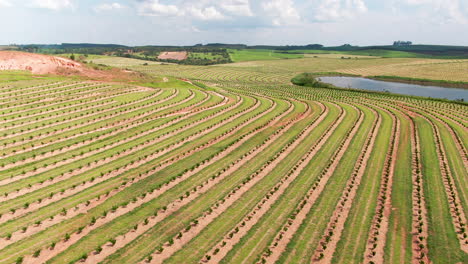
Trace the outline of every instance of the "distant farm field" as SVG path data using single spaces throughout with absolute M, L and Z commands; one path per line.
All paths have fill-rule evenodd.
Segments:
M 153 82 L 112 83 L 63 77 L 33 76 L 24 72 L 0 72 L 0 263 L 344 263 L 466 263 L 468 259 L 467 217 L 468 211 L 468 106 L 463 103 L 352 90 L 295 86 L 290 83 L 291 78 L 302 72 L 334 72 L 364 75 L 391 75 L 467 82 L 466 60 L 433 60 L 401 58 L 396 59 L 372 58 L 342 59 L 334 57 L 298 58 L 250 61 L 272 55 L 266 51 L 261 54 L 234 53 L 233 60 L 242 62 L 212 66 L 163 65 L 140 60 L 111 57 L 93 58 L 94 63 L 116 66 L 142 72 L 155 78 Z
M 250 61 L 263 60 L 268 60 L 289 59 L 300 58 L 305 57 L 301 54 L 291 54 L 279 53 L 272 50 L 252 49 L 253 50 L 245 49 L 241 49 L 239 50 L 233 49 L 227 51 L 234 62 Z

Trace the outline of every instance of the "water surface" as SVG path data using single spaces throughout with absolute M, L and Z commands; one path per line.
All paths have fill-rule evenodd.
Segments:
M 429 86 L 403 83 L 368 79 L 359 77 L 350 77 L 328 76 L 319 78 L 320 81 L 334 85 L 338 87 L 359 89 L 375 91 L 388 92 L 392 93 L 427 97 L 447 99 L 451 100 L 462 99 L 468 102 L 468 89 L 442 87 L 438 86 Z

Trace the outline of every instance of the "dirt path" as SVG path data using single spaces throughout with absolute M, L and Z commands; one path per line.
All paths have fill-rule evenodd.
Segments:
M 271 172 L 275 168 L 278 161 L 273 161 L 269 166 L 265 166 L 263 170 L 257 174 L 255 172 L 255 177 L 250 181 L 241 187 L 234 190 L 223 199 L 224 201 L 217 206 L 213 206 L 211 212 L 205 212 L 205 214 L 197 220 L 200 223 L 191 228 L 188 232 L 184 231 L 183 237 L 175 240 L 173 245 L 169 246 L 169 245 L 164 246 L 164 251 L 157 254 L 151 263 L 162 263 L 163 261 L 171 256 L 194 238 L 207 226 L 245 194 L 248 190 Z M 323 105 L 321 105 L 323 112 L 317 120 L 322 119 L 325 117 L 328 110 L 324 113 Z M 315 126 L 303 133 L 307 134 L 320 122 L 315 120 Z M 286 150 L 283 158 L 287 156 L 286 153 L 290 153 L 291 150 Z M 303 140 L 305 136 L 298 140 Z M 306 112 L 304 116 L 308 115 Z M 287 131 L 286 129 L 281 131 Z
M 343 108 L 339 107 L 341 111 L 340 115 L 328 128 L 317 141 L 314 145 L 299 161 L 293 168 L 290 174 L 281 180 L 279 184 L 273 188 L 274 194 L 267 199 L 263 199 L 253 211 L 251 211 L 243 221 L 245 223 L 239 223 L 236 227 L 240 231 L 231 230 L 226 237 L 210 250 L 207 254 L 211 257 L 209 260 L 205 258 L 201 262 L 208 263 L 217 263 L 223 259 L 231 250 L 268 211 L 286 190 L 290 183 L 299 176 L 301 171 L 307 166 L 310 161 L 323 146 L 345 117 L 346 113 Z M 325 118 L 328 113 L 328 107 L 323 115 L 307 129 L 303 136 L 307 135 Z M 290 151 L 293 151 L 301 141 L 301 140 L 294 142 L 295 144 Z M 230 236 L 231 232 L 235 234 L 231 238 Z M 219 251 L 216 254 L 215 251 Z
M 412 180 L 413 184 L 412 193 L 412 227 L 411 231 L 412 235 L 412 264 L 422 264 L 431 263 L 428 257 L 428 248 L 427 244 L 428 232 L 428 223 L 427 216 L 428 214 L 425 201 L 421 157 L 420 142 L 418 134 L 416 130 L 416 124 L 411 116 L 405 115 L 405 117 L 410 121 L 411 141 L 412 163 Z M 422 244 L 422 248 L 418 246 Z
M 36 127 L 31 129 L 26 129 L 22 132 L 20 131 L 16 131 L 11 134 L 2 137 L 2 140 L 20 136 L 26 134 L 56 126 L 69 123 L 74 121 L 83 120 L 82 122 L 71 126 L 71 128 L 76 129 L 81 127 L 89 123 L 93 122 L 97 122 L 104 119 L 110 118 L 128 113 L 130 113 L 142 108 L 145 108 L 160 104 L 160 100 L 155 101 L 151 103 L 139 106 L 135 109 L 131 106 L 134 104 L 139 103 L 140 99 L 136 102 L 130 102 L 124 105 L 117 105 L 111 108 L 102 111 L 91 113 L 85 115 L 72 118 L 64 120 L 43 126 Z M 104 116 L 91 119 L 94 116 L 101 115 L 105 114 Z M 22 141 L 23 144 L 35 139 L 34 137 L 28 141 Z M 124 111 L 115 111 L 122 108 L 125 109 L 128 109 Z M 54 132 L 46 134 L 48 136 L 53 135 Z M 114 113 L 106 114 L 107 112 L 111 112 L 114 111 Z
M 158 96 L 163 92 L 161 91 L 153 94 L 149 96 L 146 96 L 140 99 L 128 102 L 124 104 L 120 104 L 116 101 L 108 100 L 108 102 L 103 102 L 96 104 L 92 104 L 95 101 L 81 103 L 67 107 L 68 108 L 75 108 L 75 109 L 64 113 L 63 109 L 55 109 L 48 111 L 36 113 L 36 114 L 23 116 L 17 119 L 9 120 L 8 119 L 8 123 L 16 122 L 8 126 L 6 122 L 4 127 L 1 131 L 4 129 L 16 129 L 23 126 L 33 123 L 43 122 L 63 116 L 68 116 L 73 114 L 80 113 L 86 111 L 91 111 L 99 113 L 103 111 L 108 110 L 120 108 L 135 104 L 147 100 L 153 99 Z M 114 106 L 106 109 L 98 109 L 104 106 L 110 105 L 114 103 Z M 86 107 L 77 107 L 85 104 L 91 104 Z M 29 121 L 24 121 L 17 123 L 19 121 L 24 119 L 29 119 Z M 79 117 L 86 117 L 91 114 L 86 114 Z M 98 101 L 105 100 L 107 98 L 95 100 Z M 68 121 L 72 121 L 74 119 L 67 119 Z M 32 119 L 32 117 L 36 117 L 36 119 Z M 53 112 L 58 112 L 50 115 Z
M 172 107 L 176 106 L 189 101 L 190 97 L 175 103 L 174 104 L 154 109 L 152 111 L 142 114 L 112 122 L 113 123 L 108 122 L 108 123 L 96 129 L 85 131 L 80 132 L 73 135 L 51 141 L 21 150 L 17 150 L 15 153 L 11 153 L 3 156 L 4 157 L 8 157 L 40 148 L 68 140 L 85 135 L 97 132 L 102 131 L 122 125 L 130 123 L 140 119 L 140 120 L 147 116 L 166 109 Z M 63 128 L 59 130 L 44 135 L 34 136 L 32 140 L 38 140 L 46 138 L 61 133 L 68 132 L 74 129 L 73 127 L 69 128 Z M 92 122 L 96 122 L 101 121 L 112 118 L 114 116 L 109 116 L 106 118 L 96 119 L 80 125 L 81 126 L 85 126 Z M 15 146 L 19 146 L 25 144 L 24 142 L 18 142 L 5 145 L 9 147 Z M 169 96 L 172 98 L 163 98 L 161 103 L 165 102 L 177 96 L 173 94 L 174 95 Z M 161 118 L 159 115 L 155 118 Z
M 392 203 L 391 203 L 393 180 L 398 151 L 400 135 L 400 121 L 394 114 L 384 108 L 383 110 L 391 116 L 392 120 L 392 134 L 389 142 L 390 147 L 387 153 L 383 170 L 376 210 L 372 223 L 368 239 L 368 246 L 365 251 L 364 258 L 369 262 L 373 261 L 375 263 L 384 263 L 385 247 L 392 208 Z
M 157 128 L 156 128 L 149 130 L 149 132 L 154 131 L 152 130 L 156 129 L 169 126 L 185 118 L 194 115 L 203 110 L 214 109 L 218 107 L 227 103 L 226 97 L 225 100 L 221 101 L 221 102 L 209 107 L 205 107 L 195 110 L 197 111 L 186 112 L 189 114 L 184 117 L 183 117 L 176 119 L 175 119 Z M 64 148 L 59 152 L 64 151 L 68 151 L 73 148 L 77 148 L 82 145 L 85 145 L 89 143 L 87 140 L 86 142 L 82 142 L 78 144 L 71 146 L 67 148 Z M 17 176 L 16 178 L 12 179 L 14 178 L 6 179 L 2 180 L 0 185 L 3 185 L 16 180 L 19 178 Z M 55 155 L 60 153 L 54 153 L 54 151 L 52 151 L 41 155 L 40 159 L 41 158 L 45 158 L 49 157 L 53 154 Z M 197 106 L 202 103 L 206 100 L 204 100 L 192 106 L 195 107 Z M 121 131 L 122 130 L 117 130 L 111 134 L 115 134 Z M 95 141 L 103 138 L 99 137 L 91 141 Z M 77 157 L 82 159 L 85 154 L 84 154 L 80 156 Z M 127 126 L 129 127 L 125 127 L 122 129 L 127 129 L 133 126 Z M 119 141 L 115 143 L 112 143 L 115 145 L 116 143 L 120 143 L 123 141 Z M 145 131 L 143 134 L 147 134 Z M 107 137 L 110 135 L 104 135 Z M 37 171 L 41 170 L 42 169 L 38 169 Z M 63 165 L 60 161 L 59 163 Z M 186 108 L 189 109 L 190 107 Z M 49 167 L 46 168 L 49 169 Z M 38 158 L 37 156 L 36 159 Z
M 50 86 L 58 85 L 66 82 L 64 81 L 60 81 L 58 82 L 45 84 L 36 86 L 28 87 L 15 87 L 17 88 L 10 91 L 8 91 L 0 92 L 0 95 L 4 94 L 15 93 L 20 93 L 24 91 L 33 90 L 39 88 Z M 0 91 L 5 89 L 8 87 L 0 87 Z M 78 83 L 70 84 L 71 85 L 75 85 L 81 83 L 81 82 L 76 82 Z M 10 86 L 9 88 L 15 88 Z M 87 82 L 82 82 L 84 83 L 86 83 Z
M 29 92 L 27 91 L 33 88 L 25 89 L 21 89 L 10 92 L 6 92 L 10 94 L 6 95 L 6 93 L 0 93 L 5 95 L 5 96 L 0 97 L 0 99 L 12 99 L 11 101 L 15 101 L 14 98 L 18 98 L 19 101 L 24 98 L 31 99 L 35 98 L 46 97 L 47 96 L 43 94 L 54 94 L 58 91 L 63 92 L 69 89 L 64 89 L 72 86 L 76 86 L 69 91 L 85 88 L 91 87 L 89 88 L 95 87 L 102 84 L 94 82 L 78 82 L 56 87 L 51 87 L 47 89 L 36 90 Z M 6 104 L 10 102 L 10 101 L 2 101 L 2 104 Z M 30 96 L 36 94 L 40 94 L 36 96 Z
M 83 122 L 73 125 L 75 126 L 63 127 L 63 128 L 51 131 L 46 131 L 26 140 L 26 138 L 18 139 L 19 140 L 14 139 L 9 142 L 4 142 L 2 143 L 4 147 L 9 147 L 20 146 L 32 141 L 37 140 L 43 139 L 60 133 L 67 132 L 74 129 L 89 125 L 88 123 L 101 121 L 107 119 L 104 117 L 94 119 L 85 121 L 87 122 L 81 121 Z M 50 124 L 41 128 L 42 129 L 49 128 L 54 126 L 54 124 Z M 27 151 L 23 148 L 22 151 L 17 151 L 16 154 L 18 154 Z M 9 154 L 1 155 L 4 157 L 13 156 L 13 154 Z M 78 134 L 74 134 L 76 137 L 85 134 L 84 132 Z M 32 131 L 26 131 L 21 134 L 24 134 L 27 132 L 33 132 Z M 13 136 L 21 136 L 15 134 Z M 9 135 L 8 138 L 11 138 L 11 135 Z M 115 114 L 109 118 L 117 115 Z M 116 95 L 122 95 L 121 93 Z M 92 132 L 87 132 L 88 134 Z
M 18 96 L 2 98 L 3 99 L 2 104 L 7 104 L 11 102 L 19 102 L 23 100 L 28 100 L 27 103 L 38 101 L 40 101 L 40 98 L 57 98 L 57 95 L 62 97 L 71 94 L 76 94 L 81 95 L 92 92 L 96 92 L 96 90 L 107 90 L 113 86 L 109 86 L 111 85 L 105 86 L 101 84 L 97 83 L 96 84 L 85 86 L 77 85 L 75 87 L 68 89 L 59 88 L 55 89 L 57 91 L 48 91 L 32 93 L 28 95 L 23 95 L 22 93 Z M 82 90 L 84 91 L 73 92 L 78 90 Z M 21 106 L 21 104 L 17 104 L 17 106 Z M 31 95 L 33 94 L 39 94 L 37 95 Z M 4 100 L 9 99 L 11 100 Z
M 7 221 L 21 216 L 34 211 L 56 201 L 64 198 L 63 196 L 68 196 L 67 194 L 63 193 L 64 194 L 60 194 L 60 197 L 58 196 L 53 199 L 49 199 L 40 203 L 38 202 L 31 203 L 31 205 L 27 208 L 21 208 L 17 209 L 14 213 L 10 214 L 4 215 L 0 218 L 0 223 L 3 223 Z M 164 136 L 164 138 L 158 138 L 159 140 L 170 137 L 171 136 L 176 132 L 180 132 L 179 130 L 177 131 L 173 131 L 173 132 L 169 134 Z M 162 126 L 167 126 L 172 125 L 169 123 L 167 123 Z M 192 124 L 196 126 L 199 122 L 195 123 Z M 224 110 L 228 112 L 229 109 Z M 189 129 L 186 127 L 184 127 L 184 129 Z M 206 119 L 202 120 L 206 122 Z M 75 193 L 76 191 L 72 192 Z
M 19 117 L 8 120 L 8 122 L 16 122 L 20 121 L 24 119 L 30 119 L 39 116 L 44 116 L 48 114 L 51 115 L 52 113 L 59 112 L 63 112 L 71 108 L 76 108 L 85 105 L 89 104 L 98 103 L 95 105 L 99 105 L 105 103 L 110 103 L 114 102 L 110 99 L 117 96 L 108 96 L 106 97 L 102 96 L 104 97 L 99 97 L 95 99 L 87 101 L 85 101 L 81 103 L 64 105 L 63 107 L 59 108 L 54 108 L 48 109 L 45 111 L 36 111 L 35 113 L 26 115 L 21 115 L 21 117 Z M 3 129 L 9 128 L 5 125 Z M 35 109 L 31 109 L 30 111 L 37 110 Z M 12 114 L 10 115 L 14 115 L 16 114 Z
M 263 151 L 268 146 L 274 142 L 288 129 L 285 128 L 268 140 L 268 143 L 253 151 L 250 151 L 248 155 L 237 161 L 237 163 L 231 166 L 216 178 L 209 181 L 202 186 L 199 186 L 195 192 L 191 194 L 187 199 L 176 201 L 172 203 L 172 207 L 177 207 L 178 211 L 182 206 L 191 202 L 201 195 L 205 193 L 224 179 L 229 175 L 241 168 L 245 163 Z M 86 263 L 96 263 L 105 259 L 105 258 L 132 241 L 137 237 L 147 231 L 149 228 L 142 227 L 139 233 L 140 227 L 136 232 L 132 231 L 124 235 L 119 237 L 122 242 L 116 249 L 116 247 L 104 249 L 99 255 L 91 255 L 86 261 Z M 184 242 L 188 242 L 190 236 L 186 234 L 185 238 L 177 240 L 174 245 L 169 247 L 161 254 L 168 254 L 171 250 L 177 250 L 178 246 L 176 245 L 182 246 Z M 193 228 L 192 234 L 195 234 L 199 232 L 208 224 L 204 218 L 204 223 L 197 224 Z M 225 201 L 232 201 L 233 202 L 239 198 L 239 195 L 233 195 Z M 287 126 L 289 128 L 303 118 L 299 119 L 296 119 Z M 226 209 L 228 205 L 225 202 L 223 208 Z M 157 259 L 161 259 L 164 255 L 159 255 Z M 257 175 L 260 179 L 263 176 Z M 154 225 L 163 219 L 152 224 Z M 248 190 L 249 188 L 244 188 L 242 189 Z M 138 233 L 138 235 L 131 233 Z M 310 113 L 310 110 L 306 113 Z M 167 207 L 171 209 L 171 206 Z M 218 209 L 223 211 L 222 209 Z
M 65 141 L 81 136 L 114 128 L 117 128 L 112 131 L 108 131 L 100 135 L 89 139 L 85 141 L 79 142 L 69 146 L 60 147 L 59 149 L 52 150 L 41 154 L 32 159 L 36 159 L 47 156 L 51 154 L 55 155 L 75 149 L 92 143 L 96 141 L 105 139 L 119 133 L 138 126 L 155 120 L 172 116 L 172 112 L 167 114 L 154 116 L 150 118 L 146 117 L 148 116 L 171 107 L 174 107 L 189 101 L 190 98 L 187 98 L 182 101 L 177 102 L 174 104 L 158 108 L 154 110 L 149 113 L 141 114 L 128 118 L 119 120 L 112 123 L 109 122 L 97 129 L 87 131 L 72 135 L 73 136 L 66 137 L 52 141 L 20 151 L 16 151 L 16 154 L 48 146 L 61 142 Z M 11 154 L 6 156 L 13 156 L 14 153 Z
M 72 162 L 80 159 L 85 158 L 104 151 L 113 147 L 124 144 L 130 141 L 144 136 L 157 131 L 158 129 L 162 129 L 174 124 L 178 122 L 186 119 L 198 113 L 199 112 L 193 112 L 189 114 L 178 119 L 173 120 L 155 128 L 147 130 L 141 133 L 139 133 L 122 140 L 118 140 L 114 142 L 110 143 L 103 147 L 98 148 L 93 150 L 89 149 L 87 152 L 68 159 L 59 161 L 52 165 L 45 167 L 38 168 L 34 171 L 30 171 L 22 174 L 23 178 L 29 177 L 49 170 Z M 43 155 L 37 156 L 13 163 L 8 164 L 3 167 L 4 170 L 32 162 L 36 162 L 65 152 L 70 151 L 70 148 L 63 148 L 61 151 L 44 153 Z M 0 186 L 15 181 L 11 178 L 3 180 L 0 180 Z M 199 103 L 203 103 L 205 102 L 210 98 L 208 97 Z M 125 127 L 125 130 L 128 130 L 128 127 Z M 88 146 L 90 142 L 86 142 Z
M 26 257 L 24 263 L 37 263 L 37 261 L 42 262 L 55 256 L 83 237 L 92 230 L 93 230 L 111 221 L 117 217 L 130 211 L 128 206 L 124 207 L 121 207 L 111 214 L 108 214 L 105 218 L 101 218 L 91 227 L 85 228 L 82 233 L 74 235 L 71 240 L 59 242 L 60 246 L 48 250 L 47 254 L 43 254 L 38 258 L 34 258 L 30 256 Z M 256 118 L 252 119 L 244 124 L 240 125 L 236 128 L 212 141 L 208 144 L 196 148 L 182 155 L 178 155 L 176 159 L 172 158 L 162 162 L 160 166 L 148 172 L 146 176 L 152 175 L 153 173 L 166 167 L 185 157 L 197 152 L 212 145 L 233 134 L 250 123 L 254 122 L 259 118 L 267 113 L 267 110 Z M 148 228 L 160 221 L 177 210 L 184 205 L 192 200 L 194 196 L 190 199 L 186 199 L 182 201 L 178 200 L 169 205 L 167 210 L 160 213 L 157 218 L 152 218 L 147 225 L 140 224 L 139 226 Z M 156 198 L 171 188 L 172 188 L 181 181 L 193 175 L 188 173 L 184 179 L 176 180 L 172 184 L 168 183 L 159 189 L 139 200 L 134 208 L 140 206 L 144 203 Z M 292 107 L 288 111 L 274 119 L 274 123 L 292 110 Z M 123 240 L 123 238 L 118 237 L 117 241 Z M 230 152 L 226 152 L 222 155 L 226 155 Z M 144 228 L 138 228 L 138 230 L 142 230 Z M 119 242 L 124 244 L 124 242 Z
M 461 250 L 468 254 L 468 234 L 466 229 L 467 221 L 462 204 L 461 206 L 460 196 L 456 187 L 453 183 L 454 181 L 452 173 L 450 169 L 445 150 L 440 134 L 438 127 L 433 123 L 433 121 L 424 116 L 420 116 L 423 118 L 430 124 L 432 128 L 437 149 L 437 153 L 439 161 L 440 172 L 442 177 L 443 177 L 443 181 L 452 218 L 452 222 L 458 238 L 460 245 Z
M 77 205 L 74 209 L 69 212 L 65 214 L 61 214 L 57 215 L 41 224 L 28 227 L 27 232 L 18 231 L 12 234 L 12 238 L 6 240 L 0 241 L 0 249 L 15 242 L 25 238 L 40 231 L 44 230 L 49 227 L 59 223 L 65 220 L 70 219 L 79 214 L 84 213 L 101 204 L 122 190 L 154 173 L 153 171 L 150 173 L 143 174 L 133 181 L 128 182 L 126 185 L 122 185 L 117 188 L 119 189 L 113 189 L 109 194 L 100 196 L 91 200 L 89 204 L 88 203 L 84 203 Z M 176 185 L 179 181 L 178 180 L 176 184 L 175 181 L 166 185 L 169 189 Z M 199 169 L 191 171 L 187 174 L 193 175 Z M 273 108 L 264 113 L 266 114 L 274 109 Z M 176 161 L 171 159 L 171 164 Z M 217 160 L 216 156 L 213 160 L 213 162 Z M 34 210 L 38 208 L 36 208 L 30 208 Z M 160 170 L 164 167 L 162 167 L 157 170 Z M 81 187 L 84 189 L 86 187 Z M 143 203 L 146 201 L 142 201 Z
M 452 112 L 447 112 L 447 110 L 443 109 L 436 109 L 418 105 L 414 104 L 402 104 L 402 105 L 405 109 L 412 108 L 416 108 L 425 112 L 426 113 L 435 113 L 446 118 L 467 130 L 467 127 L 465 123 L 460 123 L 464 121 L 466 122 L 466 115 L 464 116 L 460 116 Z
M 53 103 L 47 104 L 36 102 L 36 106 L 32 106 L 28 108 L 15 111 L 6 112 L 0 116 L 4 117 L 7 116 L 24 114 L 34 110 L 35 111 L 44 111 L 44 109 L 48 111 L 48 109 L 58 107 L 55 109 L 60 110 L 65 106 L 56 106 L 59 105 L 64 105 L 69 104 L 68 108 L 78 104 L 71 104 L 70 102 L 84 99 L 97 97 L 97 99 L 114 97 L 119 96 L 122 92 L 114 93 L 106 92 L 108 93 L 102 93 L 98 95 L 92 94 L 83 95 L 79 97 L 73 97 L 65 99 L 59 100 L 52 100 L 48 99 L 47 102 L 55 102 Z M 132 92 L 132 90 L 127 90 L 128 93 Z M 96 99 L 94 99 L 87 102 L 92 102 Z M 141 90 L 136 92 L 142 92 Z
M 49 107 L 53 105 L 60 104 L 66 102 L 83 98 L 93 97 L 95 96 L 104 94 L 104 92 L 110 92 L 109 89 L 100 92 L 93 90 L 78 96 L 74 95 L 73 96 L 69 95 L 64 97 L 46 97 L 43 99 L 20 103 L 14 104 L 10 104 L 6 107 L 0 108 L 3 110 L 12 110 L 8 114 L 15 113 L 19 113 L 29 111 L 33 108 L 35 108 L 34 105 L 43 104 L 42 107 Z M 118 91 L 118 93 L 127 92 L 134 92 L 139 90 L 135 88 L 129 89 L 133 87 L 127 87 Z M 13 109 L 20 108 L 25 108 L 27 105 L 31 107 L 28 109 L 21 109 L 17 111 L 13 111 Z M 100 88 L 96 90 L 102 90 L 106 88 Z M 48 102 L 52 102 L 48 104 L 44 104 Z
M 331 263 L 337 245 L 341 238 L 342 233 L 344 229 L 344 225 L 351 210 L 352 205 L 363 176 L 367 167 L 367 163 L 371 155 L 374 144 L 381 125 L 381 116 L 372 109 L 374 113 L 377 117 L 374 122 L 365 142 L 361 150 L 361 154 L 358 158 L 352 173 L 346 184 L 346 188 L 337 205 L 327 226 L 318 246 L 315 251 L 310 263 Z M 333 163 L 330 170 L 326 172 L 331 176 L 334 173 L 346 151 L 347 151 L 352 140 L 363 121 L 363 114 L 361 113 L 359 124 L 360 125 L 352 129 L 350 135 L 340 149 L 336 152 L 337 154 L 333 159 Z M 302 220 L 306 217 L 308 212 L 304 212 L 301 216 Z M 300 227 L 299 223 L 295 229 Z M 310 205 L 309 210 L 311 209 L 312 205 Z
M 424 187 L 422 171 L 421 154 L 419 135 L 416 130 L 416 124 L 413 118 L 419 115 L 412 111 L 407 107 L 403 106 L 398 109 L 393 105 L 383 102 L 383 104 L 392 109 L 401 113 L 409 121 L 410 127 L 410 140 L 411 146 L 412 168 L 412 225 L 411 229 L 412 239 L 412 264 L 426 264 L 431 263 L 428 257 L 428 251 L 427 240 L 429 235 L 428 232 L 428 221 L 427 216 L 428 214 L 425 201 L 424 192 Z
M 468 170 L 468 152 L 465 147 L 465 146 L 462 142 L 462 141 L 452 126 L 442 119 L 444 115 L 436 111 L 424 110 L 424 114 L 428 115 L 435 119 L 439 122 L 443 124 L 447 129 L 453 138 L 455 142 L 457 148 L 461 154 L 462 159 L 465 166 Z M 421 113 L 417 110 L 421 110 L 422 107 L 420 107 L 412 105 L 402 107 L 408 111 L 412 111 L 421 115 Z M 464 125 L 457 122 L 456 121 L 449 118 L 452 121 L 456 123 L 461 127 L 466 128 Z
M 43 183 L 38 183 L 26 188 L 21 189 L 0 198 L 0 202 L 4 202 L 26 194 L 30 193 L 73 177 L 96 168 L 103 165 L 134 153 L 162 140 L 173 136 L 172 134 L 163 136 L 133 147 L 121 152 L 120 154 L 114 155 L 111 157 L 106 157 L 91 164 L 93 165 L 88 165 L 63 174 L 56 177 Z M 149 157 L 157 158 L 175 149 L 192 140 L 201 136 L 203 132 L 198 132 L 177 143 L 172 144 L 158 152 L 147 156 Z M 126 164 L 122 170 L 122 172 L 139 166 L 145 162 L 139 161 Z M 227 122 L 232 121 L 245 113 L 242 112 L 214 126 L 215 127 L 219 127 L 223 125 Z M 107 177 L 101 177 L 100 179 L 96 179 L 92 184 L 93 185 L 105 180 L 107 180 Z M 239 102 L 231 107 L 231 109 L 235 109 L 244 101 L 239 99 Z M 249 112 L 254 110 L 260 106 L 258 102 Z M 207 134 L 215 129 L 210 128 L 205 130 Z M 215 115 L 216 116 L 223 114 L 225 112 L 222 112 Z M 146 157 L 145 161 L 152 160 L 147 158 Z M 72 192 L 76 193 L 77 189 Z
M 314 188 L 306 194 L 299 204 L 293 218 L 289 219 L 278 234 L 275 237 L 268 248 L 270 253 L 268 254 L 263 254 L 260 263 L 275 263 L 286 249 L 287 246 L 307 216 L 316 200 L 322 192 L 319 187 L 318 191 Z M 328 182 L 328 179 L 333 173 L 339 161 L 346 150 L 347 147 L 359 128 L 363 120 L 362 114 L 359 110 L 360 116 L 355 122 L 352 128 L 348 133 L 339 148 L 335 152 L 335 154 L 332 159 L 333 161 L 329 168 L 328 175 L 323 173 L 322 174 Z M 308 156 L 303 164 L 299 168 L 302 170 L 311 160 L 313 156 Z M 313 155 L 319 150 L 315 146 L 313 149 Z M 333 131 L 329 131 L 326 135 L 331 136 Z M 318 181 L 315 186 L 320 186 Z

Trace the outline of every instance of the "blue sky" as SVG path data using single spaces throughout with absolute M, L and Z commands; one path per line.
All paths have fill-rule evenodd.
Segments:
M 111 43 L 131 45 L 187 45 L 218 42 L 229 43 L 293 45 L 316 43 L 327 45 L 340 45 L 346 43 L 357 45 L 389 44 L 396 40 L 410 40 L 415 43 L 461 45 L 468 46 L 468 0 L 0 0 L 0 44 L 21 43 L 60 43 L 64 42 Z

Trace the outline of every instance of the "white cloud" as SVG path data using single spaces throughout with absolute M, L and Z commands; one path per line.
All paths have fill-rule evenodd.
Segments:
M 111 3 L 109 4 L 106 3 L 99 5 L 93 8 L 97 12 L 106 11 L 122 9 L 126 8 L 127 7 L 118 3 Z
M 418 9 L 421 17 L 428 21 L 432 21 L 436 23 L 447 23 L 468 24 L 468 6 L 467 4 L 464 12 L 461 3 L 460 5 L 460 0 L 399 0 L 404 4 L 412 6 Z
M 153 16 L 159 16 L 176 17 L 185 16 L 192 19 L 207 21 L 214 20 L 223 20 L 229 18 L 221 12 L 219 7 L 220 1 L 205 0 L 195 1 L 194 0 L 176 1 L 173 5 L 163 4 L 158 0 L 139 0 L 137 3 L 137 8 L 139 11 L 140 15 Z M 245 0 L 239 0 L 229 1 L 223 0 L 220 4 L 231 2 L 245 2 Z M 228 6 L 225 8 L 232 8 L 232 6 Z
M 0 7 L 9 7 L 13 5 L 7 0 L 0 0 Z
M 362 14 L 367 12 L 367 8 L 363 0 L 322 0 L 315 12 L 315 19 L 322 21 L 335 21 L 344 20 L 348 19 L 353 18 L 357 15 Z
M 196 18 L 202 20 L 221 20 L 227 18 L 222 14 L 213 6 L 203 8 L 199 8 L 195 7 L 191 6 L 193 7 L 188 8 L 188 13 L 189 13 Z
M 74 7 L 73 2 L 72 0 L 34 0 L 31 2 L 31 6 L 34 7 L 43 8 L 47 9 L 58 10 L 66 8 L 72 8 Z
M 159 3 L 159 0 L 144 0 L 146 1 L 141 1 L 138 5 L 138 9 L 140 14 L 142 15 L 151 16 L 179 16 L 185 14 L 175 5 L 167 5 Z
M 217 1 L 220 2 L 220 7 L 224 10 L 234 15 L 243 16 L 253 16 L 253 13 L 250 7 L 250 5 L 249 0 L 226 0 L 222 1 Z
M 269 0 L 263 2 L 262 5 L 267 14 L 272 20 L 273 25 L 278 26 L 292 24 L 296 24 L 300 21 L 301 17 L 299 13 L 296 9 L 292 0 Z

